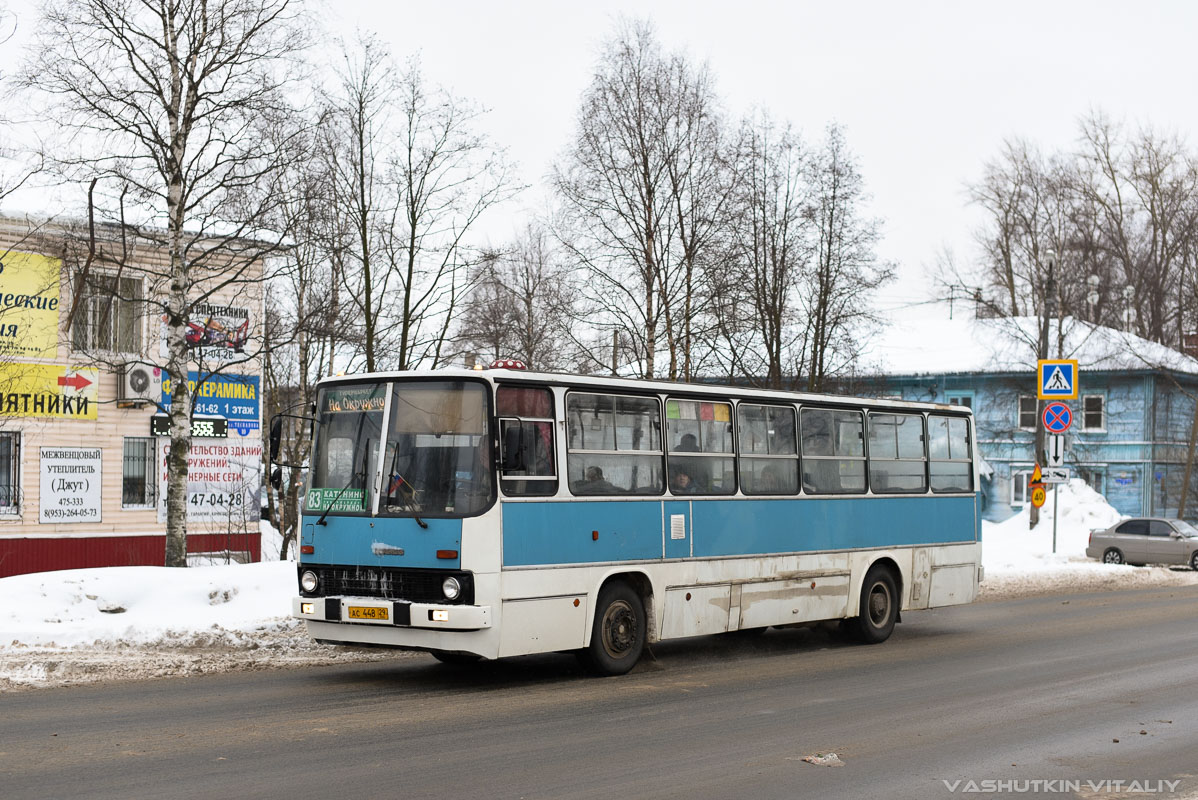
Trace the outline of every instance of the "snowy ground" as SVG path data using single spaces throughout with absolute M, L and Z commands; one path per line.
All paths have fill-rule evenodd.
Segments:
M 152 567 L 131 567 L 39 573 L 0 579 L 0 691 L 96 681 L 343 662 L 426 656 L 330 647 L 312 643 L 300 625 L 287 616 L 295 585 L 295 565 L 289 562 L 268 561 L 260 564 L 204 566 L 181 570 Z M 1090 528 L 1105 528 L 1118 519 L 1118 514 L 1080 480 L 1060 488 L 1056 554 L 1052 553 L 1052 492 L 1035 530 L 1029 530 L 1027 511 L 1001 524 L 983 524 L 985 578 L 981 600 L 1041 593 L 1198 583 L 1198 574 L 1188 569 L 1104 565 L 1083 556 Z M 263 553 L 278 553 L 277 534 L 264 525 Z

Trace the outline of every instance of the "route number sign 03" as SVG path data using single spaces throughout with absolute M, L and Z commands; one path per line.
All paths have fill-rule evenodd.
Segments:
M 1045 429 L 1051 433 L 1059 434 L 1067 431 L 1072 422 L 1072 411 L 1065 403 L 1053 402 L 1046 405 L 1042 418 Z

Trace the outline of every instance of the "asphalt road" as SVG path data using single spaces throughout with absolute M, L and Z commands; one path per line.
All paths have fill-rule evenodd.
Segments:
M 1168 788 L 1161 780 L 1182 780 L 1170 797 L 1198 796 L 1198 586 L 1007 600 L 908 615 L 889 642 L 876 646 L 849 645 L 825 630 L 773 630 L 757 638 L 711 637 L 663 644 L 629 676 L 604 679 L 585 677 L 569 656 L 530 657 L 466 668 L 442 666 L 425 655 L 378 663 L 78 687 L 0 695 L 0 798 L 268 797 L 272 798 L 655 797 L 702 798 L 940 798 L 988 788 L 1069 788 L 1068 784 L 1022 782 L 1077 780 L 1081 789 L 1060 796 L 1105 797 L 1111 780 L 1149 782 L 1123 788 Z M 845 767 L 820 767 L 800 761 L 807 754 L 837 752 Z

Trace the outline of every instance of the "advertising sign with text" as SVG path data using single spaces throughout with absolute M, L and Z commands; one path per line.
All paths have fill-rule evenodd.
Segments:
M 188 457 L 187 520 L 227 524 L 232 529 L 256 524 L 260 514 L 258 497 L 261 484 L 262 445 L 260 440 L 198 440 L 193 440 Z M 166 522 L 167 466 L 169 454 L 169 440 L 159 440 L 160 462 L 158 518 L 160 522 Z
M 73 524 L 101 522 L 102 451 L 98 448 L 41 447 L 40 455 L 39 523 Z

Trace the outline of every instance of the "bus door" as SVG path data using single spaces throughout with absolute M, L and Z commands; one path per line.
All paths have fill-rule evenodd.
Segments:
M 668 500 L 663 502 L 664 556 L 668 559 L 686 558 L 692 556 L 692 534 L 693 530 L 692 513 L 692 502 L 688 500 Z

